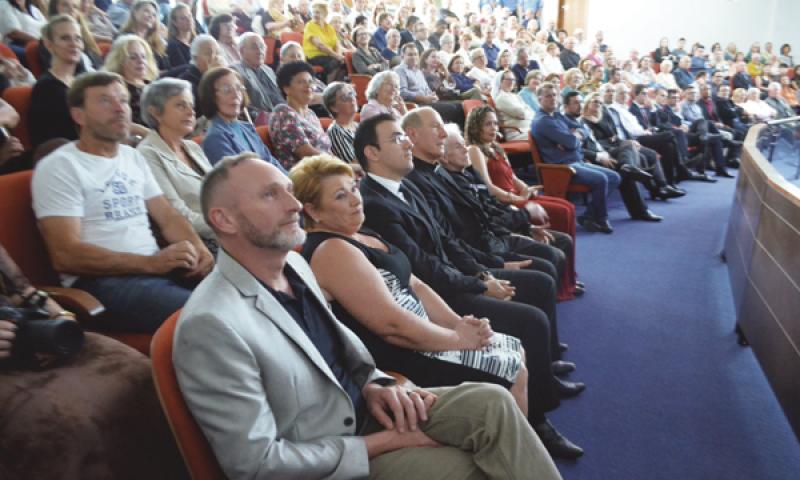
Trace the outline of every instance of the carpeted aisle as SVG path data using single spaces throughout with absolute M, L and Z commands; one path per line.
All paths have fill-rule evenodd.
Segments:
M 675 479 L 686 480 L 800 480 L 800 447 L 750 349 L 738 346 L 734 332 L 734 313 L 726 267 L 719 258 L 736 180 L 723 178 L 716 184 L 682 182 L 688 196 L 667 202 L 649 202 L 653 211 L 667 218 L 659 224 L 630 221 L 616 193 L 613 198 L 610 219 L 616 231 L 612 234 L 578 232 L 578 270 L 589 291 L 583 298 L 558 305 L 561 338 L 571 346 L 565 357 L 579 365 L 571 379 L 585 381 L 588 388 L 578 399 L 566 400 L 550 417 L 557 428 L 587 451 L 576 463 L 558 461 L 564 479 L 641 480 Z

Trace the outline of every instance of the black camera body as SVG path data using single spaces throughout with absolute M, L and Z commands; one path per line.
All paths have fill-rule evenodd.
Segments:
M 55 355 L 60 359 L 66 359 L 78 353 L 83 345 L 84 337 L 83 329 L 77 322 L 65 319 L 50 319 L 48 313 L 42 309 L 33 307 L 18 307 L 0 306 L 0 319 L 12 321 L 17 325 L 16 337 L 12 344 L 11 359 L 23 360 L 32 358 L 38 353 Z

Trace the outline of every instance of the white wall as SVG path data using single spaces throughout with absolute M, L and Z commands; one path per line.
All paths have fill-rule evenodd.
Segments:
M 796 61 L 800 60 L 800 29 L 797 24 L 800 19 L 800 0 L 672 0 L 662 1 L 640 0 L 590 0 L 588 10 L 587 37 L 593 39 L 596 30 L 603 30 L 606 42 L 613 47 L 618 58 L 625 56 L 634 47 L 642 53 L 654 50 L 663 36 L 667 36 L 673 49 L 679 37 L 687 38 L 687 47 L 698 41 L 708 48 L 718 40 L 724 48 L 729 41 L 735 42 L 739 50 L 746 51 L 753 41 L 765 42 L 770 41 L 776 44 L 776 52 L 781 43 L 792 44 Z

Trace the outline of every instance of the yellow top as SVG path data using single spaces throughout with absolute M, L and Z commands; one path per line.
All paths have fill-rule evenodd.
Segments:
M 303 35 L 303 47 L 306 58 L 309 59 L 327 55 L 311 42 L 311 38 L 315 37 L 332 50 L 336 51 L 337 39 L 337 35 L 335 30 L 331 24 L 326 24 L 324 28 L 314 21 L 309 21 L 305 27 Z

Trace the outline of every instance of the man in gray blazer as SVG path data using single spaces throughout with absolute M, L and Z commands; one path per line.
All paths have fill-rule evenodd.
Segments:
M 362 342 L 333 316 L 307 263 L 292 250 L 306 239 L 298 223 L 301 204 L 291 195 L 291 182 L 281 171 L 250 153 L 223 159 L 205 179 L 201 199 L 206 222 L 216 231 L 221 247 L 217 267 L 199 286 L 183 310 L 175 333 L 173 361 L 183 395 L 229 479 L 272 479 L 427 478 L 559 479 L 559 474 L 543 446 L 506 389 L 481 383 L 427 390 L 404 388 L 377 369 Z

